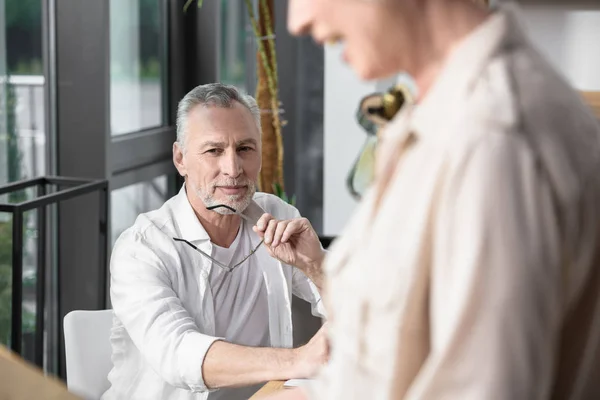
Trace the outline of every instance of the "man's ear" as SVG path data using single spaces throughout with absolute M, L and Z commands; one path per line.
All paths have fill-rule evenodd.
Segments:
M 181 146 L 178 142 L 174 142 L 173 147 L 173 161 L 174 165 L 182 177 L 186 177 L 187 175 L 187 170 L 184 161 L 184 152 Z

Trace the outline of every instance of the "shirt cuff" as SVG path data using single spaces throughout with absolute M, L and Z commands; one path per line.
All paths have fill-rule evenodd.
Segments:
M 312 312 L 313 316 L 318 317 L 325 319 L 327 319 L 327 313 L 324 304 L 321 297 L 320 297 L 316 303 L 312 305 Z
M 205 384 L 202 372 L 202 367 L 207 353 L 209 349 L 215 341 L 224 340 L 223 338 L 214 337 L 205 335 L 198 332 L 188 332 L 184 337 L 179 347 L 180 367 L 180 373 L 182 381 L 187 384 L 192 392 L 212 392 L 219 389 L 209 389 Z

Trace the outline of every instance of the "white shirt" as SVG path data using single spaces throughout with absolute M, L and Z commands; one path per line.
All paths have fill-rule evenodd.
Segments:
M 241 345 L 257 347 L 270 347 L 268 311 L 268 300 L 265 283 L 260 273 L 254 257 L 250 257 L 230 273 L 222 268 L 212 268 L 209 277 L 209 283 L 214 300 L 215 316 L 215 336 L 224 337 L 227 341 Z M 243 220 L 240 229 L 234 241 L 228 249 L 213 244 L 213 258 L 225 265 L 232 266 L 252 252 L 252 246 L 251 237 L 255 235 L 250 224 Z
M 214 300 L 215 316 L 215 336 L 226 338 L 228 342 L 246 346 L 259 347 L 270 347 L 268 311 L 268 300 L 265 283 L 260 273 L 254 257 L 250 257 L 246 261 L 231 272 L 219 267 L 212 268 L 209 278 L 209 283 Z M 255 235 L 250 225 L 244 219 L 233 243 L 227 249 L 213 243 L 213 258 L 225 265 L 232 266 L 248 255 L 253 250 L 250 236 Z M 222 389 L 212 393 L 208 396 L 209 400 L 232 400 L 237 399 L 246 400 L 259 389 L 261 385 L 255 385 L 250 387 L 227 389 Z
M 115 317 L 111 336 L 113 369 L 108 376 L 112 386 L 102 398 L 135 400 L 163 399 L 176 400 L 187 399 L 206 400 L 209 393 L 202 376 L 202 364 L 207 351 L 217 338 L 216 331 L 215 302 L 209 280 L 212 270 L 219 267 L 184 243 L 174 241 L 173 237 L 186 239 L 208 254 L 212 254 L 213 246 L 208 235 L 198 220 L 182 188 L 179 194 L 168 201 L 158 210 L 140 215 L 133 226 L 124 232 L 116 242 L 111 259 L 111 299 Z M 267 294 L 269 339 L 273 347 L 292 348 L 291 294 L 311 302 L 314 315 L 323 315 L 324 311 L 316 287 L 302 272 L 270 257 L 263 245 L 252 257 L 263 279 Z M 298 218 L 298 210 L 274 196 L 258 192 L 253 199 L 262 209 L 280 219 Z M 256 235 L 250 238 L 253 248 L 261 240 Z
M 312 399 L 488 399 L 600 399 L 600 131 L 598 122 L 579 96 L 550 66 L 524 36 L 517 21 L 515 8 L 509 7 L 490 18 L 455 49 L 438 80 L 418 107 L 406 109 L 389 124 L 378 147 L 376 180 L 341 237 L 333 244 L 326 261 L 327 295 L 332 351 L 330 363 L 309 391 Z

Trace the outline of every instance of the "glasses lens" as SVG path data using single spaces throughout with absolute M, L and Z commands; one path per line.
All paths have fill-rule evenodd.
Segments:
M 374 180 L 375 170 L 375 156 L 377 141 L 377 136 L 368 136 L 366 141 L 362 148 L 360 153 L 356 161 L 353 166 L 347 179 L 347 185 L 350 192 L 355 199 L 360 199 Z

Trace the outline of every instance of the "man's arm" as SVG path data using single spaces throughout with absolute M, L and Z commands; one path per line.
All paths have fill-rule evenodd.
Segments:
M 148 244 L 147 238 L 139 232 L 128 230 L 119 239 L 114 247 L 111 259 L 111 301 L 115 315 L 124 327 L 132 341 L 142 355 L 145 361 L 161 378 L 172 386 L 193 391 L 207 391 L 201 372 L 203 360 L 208 350 L 217 338 L 201 333 L 195 321 L 184 307 L 172 287 L 170 274 L 160 257 Z M 157 242 L 155 246 L 164 246 L 168 244 Z
M 217 340 L 211 347 L 206 356 L 202 367 L 205 382 L 208 387 L 212 389 L 218 388 L 247 386 L 272 380 L 284 380 L 291 379 L 296 373 L 294 349 L 262 348 L 255 348 L 237 345 Z
M 325 256 L 325 252 L 324 251 L 317 253 L 316 257 L 300 269 L 316 287 L 319 293 L 323 293 L 324 284 L 325 279 L 323 271 L 323 263 Z
M 322 318 L 327 318 L 327 314 L 323 298 L 324 290 L 317 287 L 317 285 L 301 271 L 297 268 L 293 268 L 292 273 L 292 293 L 299 298 L 311 304 L 312 315 Z
M 247 386 L 272 380 L 284 380 L 296 378 L 310 378 L 328 359 L 328 347 L 324 328 L 321 329 L 308 344 L 296 349 L 256 348 L 242 346 L 220 341 L 215 342 L 211 347 L 206 355 L 202 369 L 205 382 L 208 387 L 212 389 L 218 388 Z

